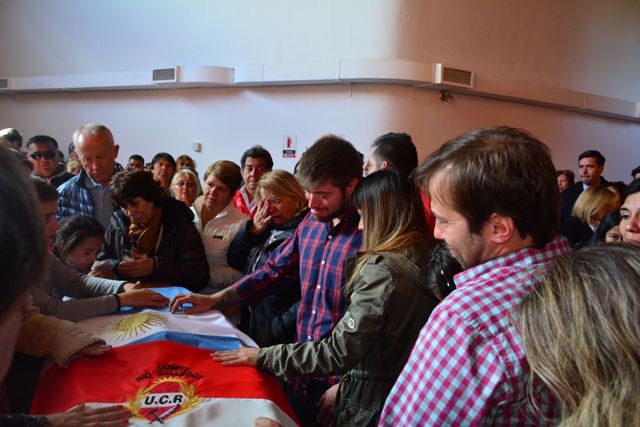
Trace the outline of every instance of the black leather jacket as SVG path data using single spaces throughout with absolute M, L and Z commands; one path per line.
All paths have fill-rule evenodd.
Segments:
M 227 254 L 227 260 L 230 266 L 247 274 L 251 273 L 263 265 L 264 265 L 275 249 L 289 237 L 293 235 L 297 227 L 307 214 L 309 209 L 306 209 L 288 221 L 278 226 L 274 227 L 270 224 L 263 234 L 256 234 L 251 231 L 252 220 L 247 221 L 236 235 L 229 247 Z
M 299 280 L 294 281 L 290 281 L 289 285 L 276 294 L 267 297 L 250 312 L 247 307 L 243 308 L 240 329 L 249 334 L 261 347 L 291 342 L 295 336 L 296 324 L 296 315 L 298 310 L 301 293 Z M 248 274 L 263 266 L 271 256 L 274 250 L 293 234 L 300 223 L 308 213 L 306 209 L 290 220 L 276 227 L 270 225 L 265 232 L 259 235 L 251 232 L 252 220 L 247 221 L 236 235 L 229 247 L 227 254 L 227 258 L 229 265 Z
M 209 281 L 209 267 L 201 237 L 193 223 L 193 213 L 184 203 L 173 198 L 165 197 L 163 201 L 162 224 L 162 235 L 160 243 L 154 256 L 155 266 L 153 272 L 148 276 L 135 280 L 161 282 L 184 287 L 194 292 L 203 289 Z M 125 251 L 130 249 L 129 230 L 130 220 L 121 210 L 117 210 L 112 216 L 110 225 L 105 235 L 105 241 L 97 260 L 108 260 L 115 275 L 120 279 L 130 280 L 119 273 L 118 266 L 123 259 Z

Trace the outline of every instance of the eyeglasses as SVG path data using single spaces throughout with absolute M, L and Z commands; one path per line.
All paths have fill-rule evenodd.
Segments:
M 175 184 L 175 185 L 182 188 L 183 187 L 193 188 L 197 185 L 195 183 L 191 182 L 179 182 Z
M 43 158 L 48 159 L 52 159 L 56 157 L 57 157 L 57 153 L 55 151 L 51 150 L 46 150 L 48 151 L 42 152 L 36 151 L 32 153 L 29 154 L 30 157 L 35 160 L 40 160 Z

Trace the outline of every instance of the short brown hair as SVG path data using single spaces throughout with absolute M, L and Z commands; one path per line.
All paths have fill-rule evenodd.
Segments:
M 228 186 L 232 195 L 238 190 L 242 182 L 242 176 L 240 167 L 234 162 L 226 160 L 221 160 L 212 164 L 207 170 L 204 175 L 205 182 L 210 174 Z
M 331 185 L 344 190 L 354 177 L 359 180 L 362 178 L 362 161 L 358 152 L 351 143 L 335 135 L 328 134 L 323 136 L 312 145 L 303 155 L 297 168 L 296 177 L 302 186 L 307 189 L 315 187 L 329 181 Z
M 60 195 L 56 188 L 52 185 L 46 180 L 35 175 L 31 175 L 31 179 L 35 187 L 37 196 L 41 203 L 53 201 L 58 201 Z
M 164 192 L 159 183 L 153 179 L 152 173 L 143 170 L 135 169 L 129 169 L 119 173 L 114 176 L 109 185 L 110 189 L 110 197 L 116 206 L 123 207 L 132 202 L 135 198 L 140 197 L 148 202 L 153 202 L 156 207 L 161 206 Z
M 574 185 L 575 183 L 575 175 L 573 171 L 569 170 L 556 170 L 556 177 L 558 177 L 561 175 L 565 175 L 568 180 L 570 185 Z
M 561 204 L 554 167 L 548 147 L 525 131 L 507 127 L 496 127 L 472 131 L 447 142 L 427 159 L 414 173 L 414 177 L 425 192 L 429 195 L 429 183 L 436 175 L 443 174 L 450 196 L 446 203 L 465 218 L 471 233 L 480 234 L 483 226 L 493 213 L 512 218 L 521 238 L 532 237 L 536 247 L 541 248 L 555 237 L 559 229 Z
M 175 159 L 176 164 L 176 168 L 181 164 L 183 164 L 183 167 L 190 167 L 194 169 L 194 171 L 197 167 L 197 164 L 194 159 L 187 155 L 182 155 Z

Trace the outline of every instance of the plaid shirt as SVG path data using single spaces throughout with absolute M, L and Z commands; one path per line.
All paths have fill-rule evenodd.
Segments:
M 554 258 L 570 250 L 565 240 L 557 240 L 540 249 L 524 249 L 474 267 L 456 276 L 457 289 L 438 306 L 421 332 L 407 363 L 387 399 L 381 417 L 380 426 L 538 426 L 558 424 L 561 410 L 548 390 L 538 383 L 534 395 L 540 412 L 532 405 L 528 387 L 529 373 L 521 338 L 512 320 L 512 310 L 530 290 L 535 274 Z
M 361 250 L 362 234 L 358 227 L 360 217 L 354 208 L 350 208 L 335 228 L 331 222 L 323 223 L 316 220 L 310 212 L 300 224 L 294 234 L 275 250 L 265 265 L 260 269 L 238 281 L 233 286 L 245 303 L 254 307 L 267 296 L 279 290 L 292 281 L 299 279 L 302 297 L 297 318 L 297 342 L 316 342 L 328 337 L 345 312 L 345 304 L 342 288 L 346 281 L 345 260 Z M 289 383 L 293 391 L 301 402 L 306 402 L 306 391 L 311 380 L 318 381 L 328 388 L 340 381 L 338 375 L 327 378 L 317 378 L 301 377 Z

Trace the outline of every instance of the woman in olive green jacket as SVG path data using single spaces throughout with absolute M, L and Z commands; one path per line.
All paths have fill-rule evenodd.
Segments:
M 343 374 L 335 421 L 338 426 L 376 426 L 385 400 L 406 362 L 422 327 L 435 307 L 443 296 L 435 283 L 428 283 L 426 269 L 435 240 L 429 234 L 423 205 L 418 188 L 401 172 L 391 169 L 383 169 L 365 177 L 354 191 L 353 204 L 361 213 L 360 227 L 363 231 L 364 251 L 347 265 L 351 273 L 344 290 L 348 303 L 346 313 L 327 339 L 322 341 L 275 346 L 261 349 L 243 348 L 237 351 L 217 352 L 211 356 L 226 365 L 251 365 L 270 371 L 280 378 L 288 380 L 300 375 L 321 376 Z

